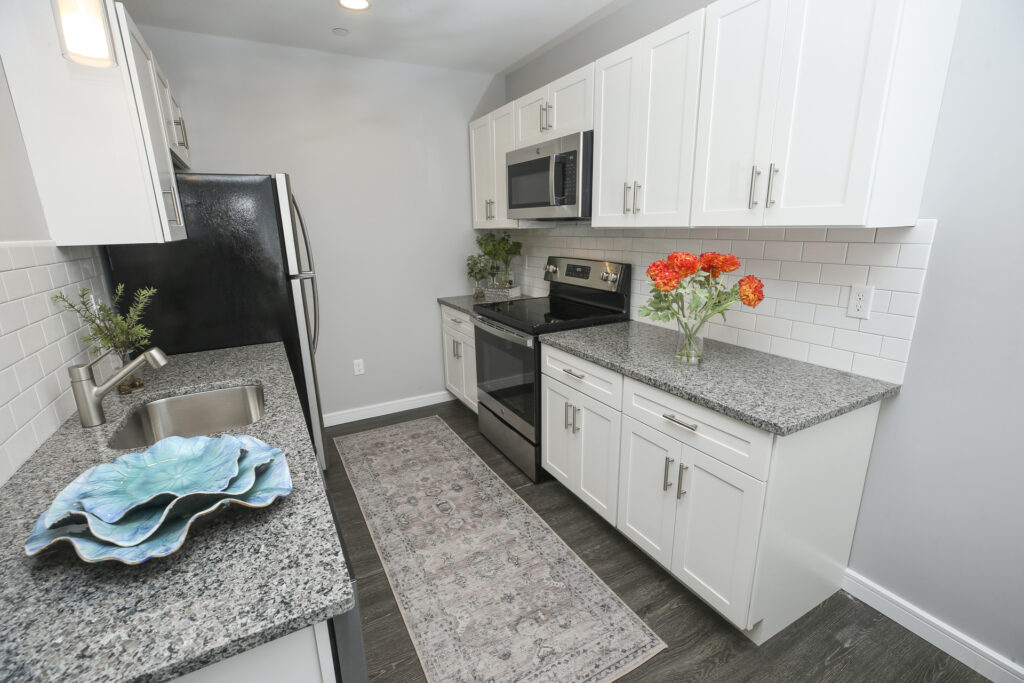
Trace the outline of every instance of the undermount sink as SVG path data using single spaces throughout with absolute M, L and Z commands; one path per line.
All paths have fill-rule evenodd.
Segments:
M 264 395 L 262 385 L 244 385 L 161 399 L 148 402 L 140 406 L 130 413 L 125 424 L 108 442 L 108 446 L 115 449 L 129 449 L 149 446 L 168 436 L 188 437 L 215 434 L 231 429 L 242 427 L 258 421 L 264 414 Z

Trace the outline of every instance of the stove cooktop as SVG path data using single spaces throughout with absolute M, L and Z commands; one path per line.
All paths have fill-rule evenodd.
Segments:
M 474 305 L 474 311 L 483 316 L 497 321 L 515 329 L 533 334 L 539 334 L 627 320 L 628 312 L 616 311 L 563 299 L 551 297 L 535 297 L 503 302 L 478 304 Z

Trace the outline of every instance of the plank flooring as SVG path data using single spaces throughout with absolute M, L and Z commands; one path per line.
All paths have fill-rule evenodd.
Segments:
M 326 476 L 328 493 L 358 581 L 368 669 L 371 681 L 426 681 L 416 652 L 332 438 L 430 415 L 438 415 L 511 487 L 525 500 L 607 585 L 667 643 L 668 647 L 620 681 L 746 681 L 762 683 L 779 681 L 970 682 L 985 680 L 973 670 L 842 591 L 758 648 L 553 479 L 534 485 L 478 432 L 476 415 L 455 401 L 326 429 L 328 469 Z

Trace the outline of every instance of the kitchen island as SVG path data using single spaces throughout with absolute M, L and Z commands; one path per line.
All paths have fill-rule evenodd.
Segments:
M 0 553 L 0 611 L 0 681 L 159 681 L 172 679 L 326 621 L 356 607 L 354 587 L 331 512 L 283 345 L 275 343 L 172 356 L 164 369 L 144 371 L 145 389 L 124 397 L 112 392 L 103 402 L 107 423 L 96 428 L 82 429 L 77 414 L 66 421 L 0 489 L 0 527 L 4 541 Z M 133 567 L 114 562 L 87 564 L 66 543 L 29 558 L 22 547 L 38 515 L 45 511 L 55 496 L 83 470 L 124 454 L 106 445 L 134 408 L 150 400 L 246 384 L 262 385 L 266 412 L 256 423 L 227 433 L 246 433 L 285 450 L 293 485 L 293 493 L 263 509 L 232 507 L 196 522 L 180 551 Z

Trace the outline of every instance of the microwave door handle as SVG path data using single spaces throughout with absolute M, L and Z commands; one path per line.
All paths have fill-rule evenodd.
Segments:
M 549 206 L 556 206 L 555 183 L 556 155 L 552 154 L 549 158 Z

